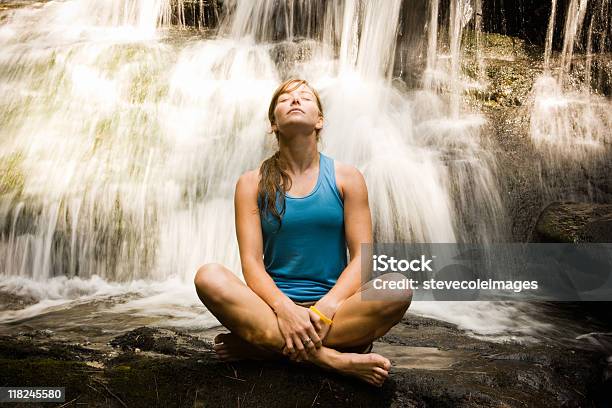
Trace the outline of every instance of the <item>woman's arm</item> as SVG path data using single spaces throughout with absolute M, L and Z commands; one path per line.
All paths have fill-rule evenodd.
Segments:
M 361 243 L 373 243 L 372 230 L 372 223 L 369 205 L 367 188 L 364 177 L 359 170 L 352 166 L 338 163 L 337 177 L 342 189 L 344 202 L 345 236 L 350 255 L 350 261 L 339 277 L 333 288 L 323 297 L 317 303 L 316 307 L 324 313 L 329 313 L 328 317 L 332 317 L 340 304 L 358 291 L 362 284 L 361 279 Z
M 235 223 L 243 276 L 247 285 L 270 306 L 276 312 L 282 306 L 292 302 L 277 286 L 265 269 L 263 261 L 263 241 L 260 222 L 260 217 L 257 202 L 258 174 L 255 170 L 244 173 L 239 179 L 236 185 L 234 201 L 235 211 Z

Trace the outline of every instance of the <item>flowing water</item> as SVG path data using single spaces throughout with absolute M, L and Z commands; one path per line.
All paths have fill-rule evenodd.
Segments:
M 610 51 L 608 47 L 610 27 L 609 12 L 610 2 L 605 0 L 570 0 L 565 15 L 562 49 L 556 61 L 552 57 L 553 36 L 555 21 L 555 14 L 559 12 L 556 0 L 552 0 L 552 11 L 547 31 L 545 51 L 544 72 L 536 79 L 532 90 L 533 104 L 530 126 L 531 137 L 535 145 L 543 152 L 546 160 L 542 165 L 544 170 L 564 168 L 564 166 L 583 168 L 586 173 L 592 173 L 595 168 L 609 159 L 609 150 L 612 143 L 612 102 L 609 98 L 593 92 L 591 66 L 592 68 L 594 55 L 602 59 L 606 52 Z M 545 193 L 552 199 L 559 199 L 554 194 L 556 181 L 544 177 L 542 181 Z M 575 50 L 579 44 L 582 36 L 586 36 L 586 48 L 584 57 L 575 58 Z M 598 50 L 593 47 L 593 34 L 596 38 Z M 572 74 L 582 70 L 578 80 Z M 595 194 L 589 191 L 589 199 L 596 199 Z M 590 6 L 592 10 L 587 19 L 587 10 Z
M 463 31 L 470 29 L 480 33 L 481 1 L 452 0 L 448 19 L 438 24 L 439 0 L 423 1 L 420 14 L 428 24 L 400 26 L 407 12 L 401 1 L 347 0 L 337 2 L 293 0 L 224 1 L 225 13 L 217 30 L 195 30 L 172 23 L 174 6 L 166 0 L 80 0 L 33 3 L 2 11 L 0 27 L 0 122 L 0 228 L 0 291 L 27 300 L 25 307 L 7 307 L 0 315 L 4 332 L 21 328 L 49 328 L 76 336 L 104 337 L 148 323 L 196 330 L 219 324 L 197 299 L 192 281 L 199 264 L 221 262 L 241 276 L 233 216 L 233 192 L 238 175 L 255 167 L 276 149 L 274 138 L 267 132 L 266 111 L 271 93 L 282 80 L 297 75 L 310 81 L 322 94 L 325 122 L 320 149 L 334 158 L 355 165 L 363 172 L 368 186 L 377 242 L 502 242 L 508 239 L 507 217 L 502 206 L 496 164 L 483 133 L 485 118 L 462 101 L 463 92 L 484 85 L 462 75 Z M 580 138 L 589 150 L 606 137 L 603 127 L 609 119 L 609 102 L 589 94 L 553 116 L 546 113 L 548 97 L 572 99 L 562 87 L 564 78 L 544 77 L 536 82 L 532 137 L 544 139 L 551 126 L 573 128 L 565 122 L 589 117 L 589 134 L 568 130 L 560 144 Z M 538 321 L 538 312 L 514 305 L 461 304 L 460 322 L 453 306 L 422 303 L 413 307 L 417 312 L 452 321 L 474 334 L 528 336 L 552 325 Z M 421 80 L 414 86 L 404 86 L 393 74 L 418 43 L 426 54 Z M 396 45 L 399 28 L 403 38 L 427 39 Z M 572 24 L 580 24 L 581 2 Z M 572 59 L 571 51 L 564 50 L 564 62 Z M 480 74 L 485 64 L 478 53 Z

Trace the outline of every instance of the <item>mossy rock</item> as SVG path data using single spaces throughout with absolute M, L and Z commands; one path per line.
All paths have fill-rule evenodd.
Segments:
M 25 181 L 25 177 L 21 170 L 21 164 L 23 160 L 23 156 L 19 153 L 15 153 L 0 159 L 0 195 L 12 193 L 18 195 L 20 195 L 23 189 Z
M 601 204 L 566 202 L 556 202 L 547 206 L 540 215 L 536 224 L 534 234 L 534 241 L 539 242 L 564 243 L 589 242 L 600 243 L 612 243 L 612 204 Z

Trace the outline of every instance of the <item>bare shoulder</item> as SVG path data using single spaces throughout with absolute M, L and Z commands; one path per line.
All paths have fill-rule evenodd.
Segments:
M 259 167 L 252 170 L 245 171 L 239 178 L 236 184 L 236 195 L 247 195 L 252 196 L 257 193 L 260 175 L 259 174 Z
M 365 191 L 367 195 L 367 190 L 364 177 L 360 170 L 353 165 L 336 160 L 334 160 L 337 185 L 341 193 L 343 200 L 347 193 L 352 194 Z
M 336 160 L 334 160 L 336 173 L 342 177 L 345 178 L 363 177 L 361 172 L 353 165 Z

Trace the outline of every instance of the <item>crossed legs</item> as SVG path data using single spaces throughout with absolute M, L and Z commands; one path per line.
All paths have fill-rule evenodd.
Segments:
M 281 350 L 284 346 L 284 340 L 278 327 L 275 313 L 263 300 L 227 268 L 219 264 L 206 264 L 199 268 L 194 279 L 197 293 L 203 303 L 231 333 L 219 339 L 230 347 L 216 348 L 221 358 L 230 356 L 232 348 L 244 352 L 243 357 L 266 358 L 282 358 Z M 410 304 L 412 293 L 408 290 L 404 291 L 396 290 L 390 295 L 399 300 L 391 301 L 361 301 L 359 292 L 353 295 L 340 305 L 334 317 L 334 322 L 323 342 L 323 346 L 308 356 L 310 361 L 318 366 L 358 377 L 374 385 L 380 386 L 387 376 L 390 365 L 389 359 L 375 353 L 364 354 L 344 353 L 340 350 L 363 346 L 364 347 L 387 332 L 392 327 L 400 321 Z M 360 287 L 360 291 L 374 290 L 371 281 Z M 398 274 L 382 275 L 382 279 L 398 279 Z

